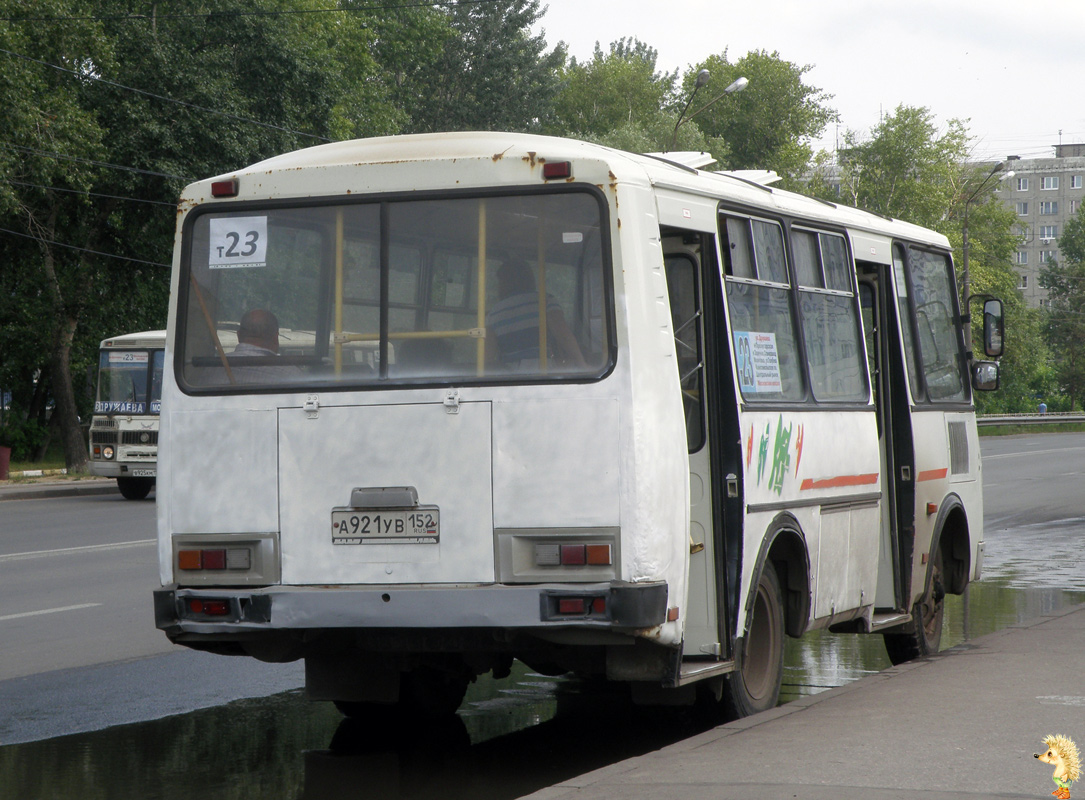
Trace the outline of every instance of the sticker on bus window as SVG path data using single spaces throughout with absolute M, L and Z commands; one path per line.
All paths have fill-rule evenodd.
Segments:
M 568 244 L 583 243 L 583 233 L 574 231 L 575 232 L 563 232 L 563 243 Z
M 778 393 L 782 391 L 782 385 L 779 358 L 774 332 L 746 332 L 736 331 L 734 335 L 740 387 L 744 393 Z
M 211 219 L 209 225 L 210 245 L 208 267 L 212 269 L 251 268 L 266 266 L 267 248 L 267 216 L 257 217 L 228 217 Z

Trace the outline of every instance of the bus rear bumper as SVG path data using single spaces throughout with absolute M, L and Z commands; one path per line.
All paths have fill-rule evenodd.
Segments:
M 578 627 L 632 631 L 657 627 L 667 621 L 667 586 L 665 582 L 635 583 L 617 581 L 575 585 L 484 585 L 425 587 L 414 586 L 274 587 L 251 589 L 195 589 L 168 587 L 154 591 L 156 625 L 174 640 L 192 634 L 228 637 L 275 630 L 452 628 L 537 629 L 552 627 Z

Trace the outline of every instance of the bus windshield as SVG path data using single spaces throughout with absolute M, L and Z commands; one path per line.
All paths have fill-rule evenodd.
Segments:
M 102 414 L 159 414 L 164 356 L 163 350 L 130 350 L 104 349 L 100 351 L 98 388 L 94 412 Z
M 182 283 L 177 377 L 187 392 L 330 384 L 366 387 L 407 384 L 588 379 L 603 376 L 611 364 L 611 303 L 607 290 L 605 206 L 593 191 L 582 190 L 495 196 L 327 203 L 195 213 L 186 226 L 184 259 L 188 272 Z

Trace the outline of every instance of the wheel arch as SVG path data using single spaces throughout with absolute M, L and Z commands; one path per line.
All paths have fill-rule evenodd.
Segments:
M 946 592 L 959 595 L 963 593 L 969 581 L 972 553 L 967 514 L 964 504 L 957 494 L 951 493 L 945 497 L 941 505 L 935 527 L 930 552 L 934 553 L 936 548 L 941 549 L 943 560 L 943 576 Z M 928 558 L 926 567 L 925 586 L 929 584 L 934 559 Z
M 784 593 L 784 631 L 793 638 L 800 637 L 806 630 L 811 604 L 810 566 L 808 546 L 801 525 L 791 513 L 783 512 L 773 519 L 763 538 L 752 575 L 752 585 L 756 586 L 757 581 L 766 563 L 771 563 L 774 567 Z M 744 609 L 743 634 L 749 625 L 752 617 L 752 606 L 757 592 L 750 591 L 747 596 Z

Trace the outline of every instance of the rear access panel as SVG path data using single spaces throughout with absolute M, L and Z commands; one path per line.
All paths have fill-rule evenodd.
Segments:
M 494 580 L 493 530 L 491 484 L 491 412 L 489 402 L 460 404 L 455 414 L 439 403 L 353 407 L 320 407 L 316 414 L 297 408 L 279 410 L 279 510 L 281 529 L 282 579 L 284 584 L 488 583 Z M 436 525 L 418 533 L 402 527 L 425 516 Z

